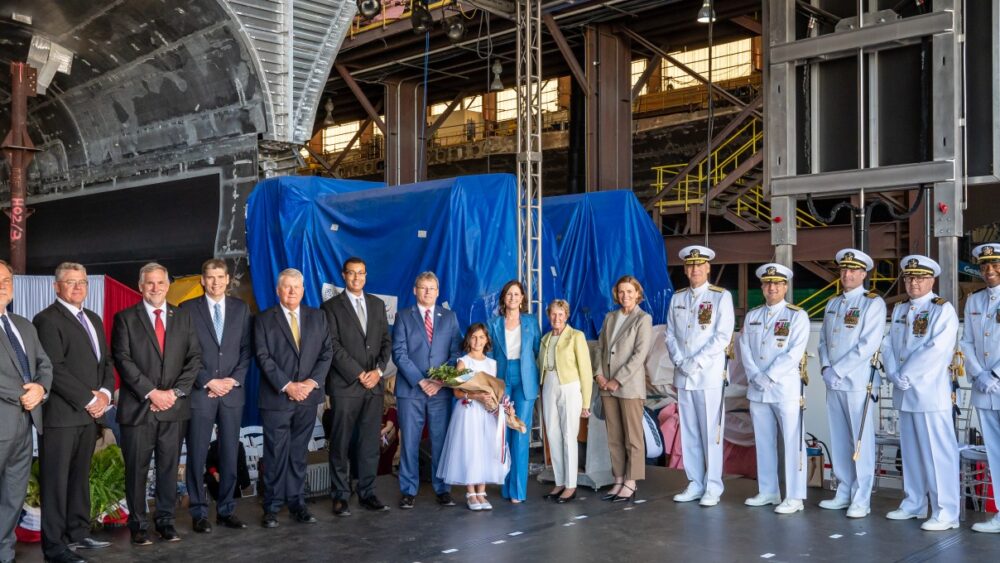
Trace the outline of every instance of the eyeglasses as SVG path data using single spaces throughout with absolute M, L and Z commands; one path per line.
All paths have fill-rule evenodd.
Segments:
M 364 271 L 351 271 L 349 270 L 344 272 L 345 277 L 364 277 L 368 274 Z
M 438 288 L 435 286 L 415 286 L 415 289 L 419 291 L 428 292 L 437 291 Z
M 88 280 L 64 280 L 59 282 L 68 287 L 82 287 L 86 288 L 89 284 Z

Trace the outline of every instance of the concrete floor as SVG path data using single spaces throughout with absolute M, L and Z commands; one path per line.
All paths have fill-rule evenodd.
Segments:
M 806 511 L 790 516 L 775 515 L 770 508 L 745 508 L 743 500 L 757 492 L 755 480 L 729 478 L 721 503 L 713 508 L 674 503 L 670 498 L 687 484 L 683 472 L 662 468 L 648 468 L 646 481 L 640 484 L 637 503 L 630 505 L 603 503 L 593 491 L 581 489 L 578 501 L 559 506 L 539 499 L 550 488 L 531 480 L 529 502 L 514 506 L 498 498 L 500 493 L 490 487 L 494 511 L 474 514 L 461 505 L 448 509 L 437 506 L 428 484 L 423 486 L 414 510 L 404 511 L 397 509 L 398 491 L 394 477 L 381 477 L 377 494 L 393 508 L 386 513 L 369 513 L 353 504 L 351 518 L 334 518 L 327 499 L 319 499 L 310 506 L 319 524 L 295 524 L 282 513 L 279 528 L 267 531 L 259 527 L 260 510 L 255 499 L 242 499 L 236 513 L 250 525 L 244 531 L 216 527 L 212 534 L 194 535 L 186 512 L 178 514 L 178 528 L 183 541 L 171 544 L 156 541 L 151 547 L 132 548 L 127 529 L 98 531 L 94 536 L 115 542 L 111 548 L 81 554 L 101 562 L 252 561 L 258 562 L 375 561 L 421 562 L 442 561 L 574 561 L 701 561 L 714 563 L 732 561 L 943 561 L 991 561 L 1000 546 L 1000 537 L 970 532 L 971 523 L 987 519 L 985 514 L 971 514 L 960 530 L 932 533 L 919 530 L 919 521 L 890 522 L 883 515 L 898 506 L 898 496 L 889 490 L 875 495 L 870 518 L 848 521 L 842 511 L 821 510 L 815 505 L 831 493 L 810 488 Z M 22 563 L 42 561 L 39 545 L 18 545 L 17 556 Z M 455 487 L 456 501 L 464 500 Z

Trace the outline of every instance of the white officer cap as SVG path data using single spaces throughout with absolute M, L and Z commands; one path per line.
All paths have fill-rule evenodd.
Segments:
M 918 276 L 930 276 L 935 277 L 939 276 L 941 270 L 939 264 L 930 258 L 922 255 L 908 255 L 901 260 L 900 265 L 903 275 Z
M 871 257 L 865 253 L 859 250 L 851 248 L 846 248 L 841 250 L 836 254 L 835 259 L 841 269 L 862 269 L 869 271 L 873 268 L 874 263 Z
M 690 245 L 681 249 L 678 255 L 680 259 L 684 261 L 685 264 L 700 264 L 708 262 L 715 258 L 715 252 L 707 247 L 698 245 Z
M 774 282 L 786 282 L 792 278 L 793 274 L 792 270 L 780 264 L 774 263 L 769 263 L 761 266 L 756 270 L 756 275 L 761 281 L 765 282 L 769 281 Z
M 972 251 L 973 256 L 975 257 L 978 264 L 1000 262 L 1000 243 L 987 243 L 976 246 Z

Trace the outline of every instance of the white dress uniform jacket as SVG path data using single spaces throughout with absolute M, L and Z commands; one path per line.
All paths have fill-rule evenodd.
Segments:
M 1000 391 L 987 394 L 982 391 L 1000 377 L 1000 286 L 990 288 L 984 288 L 970 295 L 965 304 L 965 327 L 960 345 L 965 358 L 965 370 L 968 377 L 973 384 L 972 403 L 975 408 L 989 410 L 1000 410 Z
M 901 302 L 894 307 L 888 336 L 883 344 L 883 360 L 886 374 L 895 387 L 893 391 L 893 405 L 897 410 L 909 412 L 924 412 L 943 411 L 952 409 L 949 366 L 952 362 L 958 328 L 958 318 L 953 306 L 932 292 L 918 299 Z
M 809 335 L 809 323 L 807 314 L 800 308 L 783 301 L 773 306 L 762 305 L 748 312 L 745 318 L 743 330 L 739 340 L 740 354 L 749 384 L 747 398 L 751 401 L 770 403 L 798 401 L 801 395 L 799 365 L 806 348 Z
M 725 360 L 725 350 L 733 336 L 735 319 L 731 294 L 724 289 L 707 283 L 697 288 L 685 288 L 676 293 L 670 303 L 666 333 L 666 343 L 669 355 L 675 366 L 674 384 L 678 389 L 697 390 L 722 388 L 724 380 L 722 376 Z
M 881 345 L 885 329 L 886 307 L 884 301 L 873 292 L 867 293 L 859 287 L 835 297 L 828 302 L 825 310 L 818 348 L 819 361 L 822 367 L 831 367 L 839 377 L 832 381 L 827 381 L 827 388 L 841 391 L 865 391 L 871 372 L 869 362 Z M 880 383 L 877 375 L 872 388 L 877 389 Z

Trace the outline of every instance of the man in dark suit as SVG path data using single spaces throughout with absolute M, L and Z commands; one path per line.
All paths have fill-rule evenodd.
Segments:
M 251 317 L 248 306 L 240 299 L 225 296 L 231 279 L 226 262 L 219 259 L 211 259 L 203 263 L 201 281 L 206 296 L 185 301 L 180 308 L 192 317 L 202 352 L 202 363 L 191 393 L 191 420 L 188 427 L 186 479 L 193 530 L 197 533 L 209 533 L 212 529 L 208 516 L 208 498 L 204 485 L 204 474 L 213 428 L 218 425 L 218 466 L 220 486 L 217 501 L 217 523 L 236 529 L 247 527 L 234 513 L 238 449 L 243 408 L 245 400 L 244 383 L 251 359 Z
M 42 403 L 52 384 L 52 366 L 38 338 L 36 328 L 26 319 L 6 311 L 14 296 L 14 278 L 12 268 L 4 261 L 0 260 L 0 330 L 4 333 L 0 338 L 0 562 L 14 561 L 16 540 L 14 531 L 21 514 L 30 474 L 33 449 L 31 429 L 32 425 L 43 435 Z
M 329 451 L 332 482 L 333 514 L 349 517 L 350 479 L 349 453 L 352 439 L 356 434 L 356 460 L 360 505 L 375 512 L 389 509 L 375 496 L 375 485 L 380 451 L 381 421 L 384 388 L 381 376 L 391 357 L 392 342 L 389 332 L 384 301 L 363 291 L 366 281 L 366 265 L 362 259 L 353 257 L 345 261 L 342 272 L 345 282 L 345 290 L 321 305 L 327 316 L 333 348 L 333 362 L 325 387 L 332 404 L 332 426 Z
M 39 445 L 42 531 L 42 548 L 46 561 L 65 563 L 86 561 L 70 548 L 95 549 L 110 546 L 109 542 L 96 540 L 90 537 L 90 496 L 89 473 L 99 427 L 98 423 L 111 403 L 114 378 L 111 359 L 104 336 L 104 328 L 101 318 L 95 313 L 82 307 L 89 291 L 85 266 L 69 262 L 58 265 L 55 274 L 56 301 L 36 315 L 33 320 L 41 343 L 52 363 L 53 379 L 50 397 L 45 407 L 44 436 Z
M 329 372 L 332 357 L 331 342 L 326 317 L 320 310 L 300 305 L 303 295 L 303 276 L 297 269 L 286 269 L 279 274 L 277 285 L 279 304 L 259 314 L 256 319 L 254 333 L 255 349 L 262 375 L 260 386 L 259 404 L 264 436 L 263 468 L 264 494 L 262 526 L 266 528 L 278 527 L 277 513 L 286 504 L 294 520 L 301 523 L 313 523 L 317 521 L 306 508 L 304 497 L 308 447 L 316 421 L 318 407 L 323 401 L 324 382 Z
M 126 498 L 130 512 L 128 521 L 134 545 L 149 545 L 146 492 L 146 480 L 152 455 L 156 455 L 156 497 L 155 528 L 165 541 L 176 541 L 180 539 L 174 526 L 174 511 L 177 496 L 176 485 L 180 448 L 190 416 L 190 393 L 201 364 L 201 348 L 189 314 L 165 303 L 170 281 L 166 267 L 150 262 L 140 270 L 139 288 L 143 298 L 139 304 L 121 311 L 115 317 L 112 335 L 112 355 L 121 380 L 117 418 L 121 428 L 121 445 L 126 467 Z
M 419 446 L 425 423 L 429 428 L 432 453 L 432 483 L 440 505 L 454 506 L 449 486 L 437 477 L 437 469 L 450 417 L 452 393 L 441 391 L 443 383 L 426 378 L 428 370 L 446 363 L 454 365 L 460 355 L 462 338 L 456 316 L 452 311 L 435 306 L 439 290 L 438 278 L 431 272 L 423 272 L 416 279 L 414 288 L 417 304 L 398 313 L 394 327 L 393 340 L 393 358 L 398 370 L 396 386 L 398 413 L 402 443 L 399 479 L 402 496 L 399 505 L 402 509 L 412 509 L 419 484 Z

